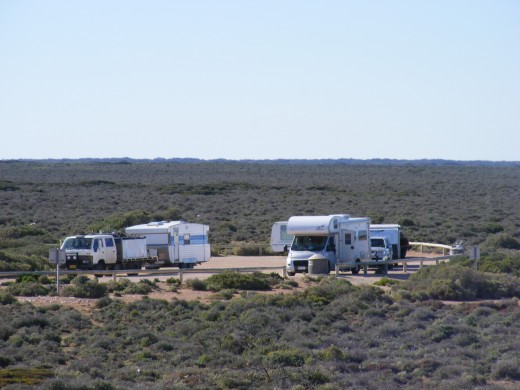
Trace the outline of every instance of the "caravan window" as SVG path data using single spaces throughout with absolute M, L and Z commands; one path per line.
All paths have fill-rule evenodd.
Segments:
M 367 240 L 368 235 L 366 230 L 361 230 L 359 231 L 358 232 L 358 238 L 360 241 Z
M 184 234 L 183 238 L 184 244 L 185 245 L 190 245 L 190 234 L 186 233 L 188 234 Z
M 287 225 L 281 225 L 280 228 L 280 239 L 286 241 L 288 241 L 292 240 L 293 236 L 287 233 Z
M 345 245 L 351 245 L 352 243 L 352 237 L 351 233 L 345 233 Z

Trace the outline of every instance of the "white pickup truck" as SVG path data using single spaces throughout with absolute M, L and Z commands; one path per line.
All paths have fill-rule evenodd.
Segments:
M 140 269 L 145 262 L 151 260 L 148 256 L 147 246 L 145 238 L 130 237 L 117 237 L 111 234 L 90 234 L 88 235 L 82 235 L 70 236 L 65 239 L 61 247 L 66 253 L 66 263 L 65 265 L 67 269 L 95 269 L 99 270 L 112 269 Z
M 381 260 L 386 261 L 392 259 L 392 247 L 387 238 L 385 237 L 370 237 L 371 245 L 371 256 L 372 260 L 377 260 L 375 261 Z

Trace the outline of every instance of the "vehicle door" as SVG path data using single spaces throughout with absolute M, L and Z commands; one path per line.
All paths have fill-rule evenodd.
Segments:
M 105 261 L 106 263 L 115 264 L 117 260 L 117 252 L 113 237 L 106 237 L 104 241 L 104 246 L 105 254 L 104 252 L 105 257 Z
M 342 230 L 340 234 L 340 250 L 339 263 L 343 263 L 355 261 L 355 230 Z
M 337 259 L 337 252 L 336 241 L 334 236 L 329 236 L 325 247 L 325 252 L 324 254 L 327 259 L 329 263 L 329 269 L 334 269 Z

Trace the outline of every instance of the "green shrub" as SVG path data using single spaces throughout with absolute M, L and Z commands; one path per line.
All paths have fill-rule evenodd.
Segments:
M 274 367 L 302 367 L 305 363 L 305 355 L 302 351 L 295 349 L 291 349 L 289 350 L 280 350 L 269 352 L 266 357 L 266 363 Z
M 384 277 L 379 280 L 373 283 L 373 285 L 380 286 L 392 286 L 400 284 L 400 281 L 395 279 L 391 279 L 387 277 Z
M 180 279 L 176 278 L 168 278 L 166 281 L 170 289 L 170 291 L 175 292 L 177 292 L 180 287 L 181 287 L 182 283 Z
M 497 380 L 518 381 L 520 380 L 520 359 L 516 358 L 517 359 L 505 360 L 501 360 L 497 362 L 493 368 L 492 373 L 492 377 Z
M 351 283 L 343 279 L 333 278 L 325 278 L 321 279 L 318 285 L 307 288 L 303 293 L 303 297 L 313 303 L 326 304 L 341 296 L 353 293 L 359 287 L 354 287 Z
M 195 278 L 193 279 L 188 279 L 186 282 L 187 287 L 193 290 L 198 291 L 205 291 L 208 289 L 206 281 Z
M 520 279 L 503 274 L 494 274 L 477 272 L 470 268 L 465 267 L 458 264 L 440 264 L 442 265 L 426 267 L 411 275 L 408 281 L 402 282 L 398 289 L 405 289 L 411 292 L 414 296 L 417 294 L 425 294 L 433 299 L 456 300 L 489 299 L 494 299 L 520 297 Z
M 38 277 L 37 275 L 31 274 L 25 274 L 18 276 L 16 279 L 16 283 L 35 283 L 39 282 Z
M 233 298 L 236 293 L 237 295 L 237 290 L 231 289 L 227 289 L 220 291 L 217 293 L 213 294 L 208 298 L 215 300 L 229 300 Z
M 513 237 L 504 233 L 491 236 L 481 245 L 486 248 L 499 249 L 505 249 L 520 250 L 520 242 Z
M 72 284 L 65 286 L 62 290 L 62 295 L 66 296 L 70 296 L 80 298 L 101 298 L 107 296 L 107 289 L 106 285 L 99 283 L 96 279 L 92 280 L 85 281 L 77 279 L 77 284 Z
M 24 282 L 20 283 L 16 283 L 12 284 L 7 287 L 7 292 L 15 296 L 43 296 L 47 295 L 51 292 L 51 288 L 49 286 L 45 286 L 38 283 L 30 282 Z
M 131 283 L 123 290 L 123 294 L 139 294 L 144 295 L 149 294 L 152 290 L 153 289 L 151 285 L 145 282 L 141 281 L 137 283 Z
M 250 274 L 245 274 L 230 272 L 226 272 L 213 275 L 206 279 L 206 284 L 208 289 L 214 291 L 220 291 L 226 289 L 249 290 L 258 290 L 265 291 L 270 289 L 269 279 L 268 275 L 258 273 Z
M 52 370 L 44 368 L 12 368 L 8 369 L 4 369 L 0 370 L 0 388 L 6 386 L 10 384 L 20 384 L 29 386 L 33 386 L 37 385 L 54 376 L 54 372 Z
M 0 305 L 8 305 L 17 302 L 17 299 L 10 293 L 8 293 L 0 291 Z

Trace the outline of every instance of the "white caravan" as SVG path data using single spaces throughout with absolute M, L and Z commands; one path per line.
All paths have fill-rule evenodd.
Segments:
M 157 266 L 177 266 L 180 268 L 192 268 L 196 264 L 208 261 L 210 257 L 210 245 L 208 241 L 208 236 L 209 226 L 201 224 L 189 223 L 182 221 L 164 221 L 138 225 L 129 227 L 125 229 L 126 234 L 132 236 L 142 236 L 146 237 L 148 251 L 150 256 L 157 257 Z
M 291 276 L 298 272 L 308 272 L 310 258 L 327 258 L 329 271 L 334 269 L 336 264 L 349 263 L 357 263 L 371 260 L 371 254 L 369 234 L 370 218 L 351 218 L 347 215 L 331 215 L 327 216 L 295 216 L 288 219 L 287 232 L 295 236 L 287 258 L 287 273 Z M 342 269 L 350 268 L 355 275 L 359 272 L 360 266 L 342 267 Z
M 396 224 L 371 224 L 370 227 L 370 236 L 384 237 L 388 240 L 392 248 L 392 260 L 398 259 L 405 258 L 407 250 L 409 249 L 409 245 L 408 240 L 402 233 L 400 225 Z
M 270 243 L 272 252 L 287 252 L 291 245 L 294 238 L 295 237 L 287 232 L 287 227 L 288 221 L 278 221 L 273 224 L 271 232 L 271 239 Z

